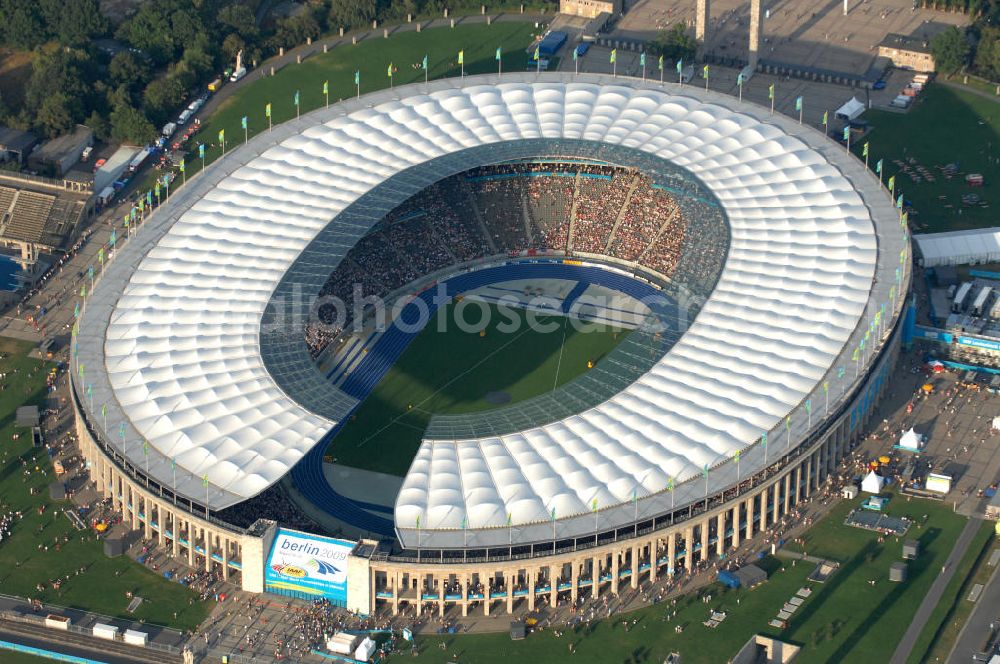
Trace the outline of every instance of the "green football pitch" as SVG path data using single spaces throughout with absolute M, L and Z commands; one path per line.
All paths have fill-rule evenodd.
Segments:
M 587 371 L 588 363 L 596 363 L 624 339 L 629 331 L 607 326 L 578 329 L 569 318 L 557 315 L 527 314 L 520 310 L 489 305 L 484 309 L 467 307 L 461 312 L 462 326 L 456 323 L 456 305 L 448 305 L 421 331 L 333 440 L 328 452 L 340 464 L 398 475 L 405 474 L 419 446 L 424 431 L 432 415 L 471 413 L 507 405 L 548 392 Z M 538 323 L 530 326 L 526 321 L 533 318 Z

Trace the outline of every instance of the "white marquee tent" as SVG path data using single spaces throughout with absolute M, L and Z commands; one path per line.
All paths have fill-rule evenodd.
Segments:
M 861 486 L 861 490 L 867 493 L 875 494 L 879 494 L 884 486 L 885 482 L 884 478 L 873 471 L 870 471 L 868 475 L 863 480 Z
M 1000 261 L 1000 229 L 989 228 L 983 229 L 927 234 L 918 234 L 913 236 L 923 260 L 924 267 L 929 267 L 971 264 Z
M 835 116 L 837 118 L 849 121 L 853 120 L 862 114 L 866 109 L 866 105 L 854 97 L 852 97 L 836 111 Z
M 917 434 L 913 428 L 912 428 L 902 434 L 897 446 L 907 450 L 918 451 L 923 448 L 924 436 Z

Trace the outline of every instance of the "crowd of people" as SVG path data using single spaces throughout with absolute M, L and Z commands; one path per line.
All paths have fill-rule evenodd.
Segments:
M 711 210 L 700 210 L 698 200 L 686 201 L 683 207 L 675 196 L 635 169 L 601 164 L 542 161 L 484 166 L 444 179 L 401 204 L 367 233 L 346 255 L 320 290 L 321 303 L 305 329 L 306 342 L 314 358 L 339 335 L 357 313 L 354 306 L 360 297 L 384 297 L 398 292 L 411 282 L 445 268 L 494 255 L 510 255 L 529 250 L 606 255 L 630 262 L 637 262 L 670 278 L 677 269 L 689 234 L 686 228 L 689 209 L 712 215 Z M 711 246 L 703 252 L 709 259 L 705 274 L 716 274 L 723 251 Z
M 15 523 L 22 518 L 22 513 L 19 511 L 9 510 L 4 514 L 0 516 L 0 544 L 5 539 L 9 537 Z

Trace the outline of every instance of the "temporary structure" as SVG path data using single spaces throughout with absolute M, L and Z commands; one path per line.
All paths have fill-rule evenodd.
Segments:
M 924 441 L 924 436 L 917 434 L 913 428 L 912 428 L 902 434 L 898 443 L 898 447 L 905 450 L 918 451 L 922 449 Z
M 375 641 L 368 637 L 365 638 L 358 647 L 354 654 L 354 658 L 362 662 L 368 662 L 375 651 L 377 646 Z
M 836 118 L 848 121 L 854 120 L 866 110 L 866 105 L 854 97 L 852 97 L 836 111 L 835 116 Z
M 861 486 L 861 490 L 867 493 L 875 494 L 879 494 L 883 489 L 885 482 L 884 478 L 873 471 L 870 471 L 868 475 L 863 480 Z

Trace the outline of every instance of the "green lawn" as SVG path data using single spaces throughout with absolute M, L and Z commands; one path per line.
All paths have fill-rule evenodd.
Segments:
M 916 664 L 922 661 L 935 662 L 945 661 L 959 634 L 976 604 L 967 600 L 973 585 L 977 583 L 986 584 L 995 568 L 988 566 L 987 562 L 993 550 L 993 539 L 994 523 L 985 521 L 980 528 L 965 555 L 957 567 L 954 575 L 946 589 L 941 601 L 932 614 L 926 630 L 920 636 L 908 661 Z
M 804 646 L 809 661 L 841 661 L 882 663 L 889 660 L 924 596 L 928 591 L 966 522 L 965 517 L 954 514 L 948 504 L 914 499 L 908 502 L 905 497 L 893 495 L 887 512 L 894 516 L 906 516 L 916 521 L 905 537 L 920 540 L 921 553 L 918 559 L 909 563 L 907 582 L 900 584 L 888 582 L 888 571 L 891 563 L 901 560 L 901 540 L 891 536 L 879 545 L 877 534 L 842 524 L 848 512 L 859 504 L 860 500 L 844 501 L 805 535 L 805 549 L 809 554 L 841 562 L 841 569 L 828 580 L 820 596 L 803 611 L 796 613 L 789 627 L 781 636 Z M 927 628 L 933 633 L 943 616 Z M 868 583 L 871 579 L 877 580 L 873 587 Z
M 40 403 L 45 395 L 45 363 L 26 357 L 32 345 L 0 337 L 0 352 L 10 354 L 0 361 L 0 372 L 7 373 L 6 386 L 0 393 L 0 508 L 23 511 L 24 518 L 15 524 L 11 536 L 0 542 L 0 587 L 3 593 L 32 598 L 55 604 L 185 629 L 199 625 L 207 615 L 211 606 L 197 601 L 195 593 L 154 573 L 125 557 L 110 559 L 103 555 L 102 545 L 91 532 L 79 532 L 72 527 L 61 508 L 70 506 L 69 502 L 59 503 L 49 500 L 47 487 L 55 478 L 45 449 L 32 447 L 29 433 L 22 429 L 18 440 L 11 439 L 16 430 L 13 421 L 15 408 L 25 403 Z M 126 614 L 128 590 L 147 599 L 135 614 Z M 52 588 L 51 581 L 69 576 L 58 591 Z M 87 570 L 76 577 L 74 572 L 83 566 Z M 46 587 L 40 593 L 35 587 L 40 583 Z M 33 487 L 37 495 L 28 493 Z M 46 508 L 40 515 L 39 506 Z
M 936 232 L 993 226 L 996 222 L 996 208 L 963 207 L 962 194 L 976 193 L 991 206 L 1000 204 L 1000 102 L 971 93 L 933 84 L 923 93 L 910 112 L 904 114 L 870 109 L 863 117 L 874 127 L 869 137 L 852 146 L 859 155 L 864 141 L 870 141 L 870 169 L 880 157 L 884 160 L 884 179 L 896 174 L 896 191 L 914 206 L 909 219 L 919 232 Z M 933 183 L 924 180 L 918 183 L 900 172 L 894 160 L 907 162 L 912 159 L 924 167 L 936 178 Z M 974 188 L 965 184 L 964 173 L 980 172 L 985 178 L 985 187 Z M 959 164 L 959 174 L 948 180 L 938 168 L 951 163 Z
M 355 96 L 354 73 L 360 71 L 362 94 L 389 87 L 388 64 L 393 64 L 396 69 L 392 81 L 395 86 L 424 80 L 424 71 L 413 68 L 427 55 L 429 64 L 428 76 L 432 79 L 459 76 L 461 72 L 457 59 L 458 50 L 464 50 L 465 74 L 497 72 L 496 47 L 502 47 L 503 71 L 524 71 L 527 63 L 526 49 L 537 31 L 532 23 L 517 21 L 467 25 L 391 34 L 389 39 L 371 37 L 355 45 L 342 45 L 310 57 L 299 64 L 288 64 L 272 77 L 260 78 L 228 99 L 208 118 L 202 131 L 192 139 L 188 162 L 188 174 L 196 173 L 200 166 L 196 147 L 199 142 L 206 143 L 206 161 L 211 162 L 222 154 L 217 133 L 225 128 L 227 148 L 240 143 L 244 137 L 240 118 L 248 116 L 248 130 L 251 137 L 269 128 L 264 105 L 272 103 L 272 121 L 275 125 L 295 117 L 294 93 L 300 91 L 300 112 L 305 113 L 324 106 L 323 83 L 328 80 L 330 104 Z M 260 77 L 260 70 L 250 71 L 249 77 Z
M 475 328 L 464 331 L 455 322 L 456 305 L 450 305 L 440 310 L 439 317 L 418 335 L 332 442 L 329 453 L 340 463 L 400 475 L 404 475 L 419 445 L 424 430 L 432 414 L 453 414 L 474 412 L 498 407 L 484 399 L 491 392 L 507 392 L 511 403 L 547 392 L 587 371 L 587 360 L 598 361 L 628 334 L 612 327 L 595 330 L 576 330 L 568 319 L 560 316 L 536 316 L 537 320 L 552 331 L 537 330 L 523 323 L 526 315 L 521 311 L 507 308 L 504 315 L 495 305 L 489 305 L 489 322 L 482 337 L 478 332 L 481 310 L 475 306 L 466 309 L 461 317 Z
M 5 664 L 46 664 L 55 660 L 50 659 L 7 650 L 0 649 L 0 660 Z
M 728 661 L 751 636 L 762 631 L 768 621 L 797 590 L 808 583 L 805 579 L 811 569 L 804 565 L 791 566 L 769 558 L 760 563 L 771 575 L 767 583 L 753 590 L 729 590 L 719 584 L 713 584 L 698 592 L 691 592 L 677 600 L 677 607 L 671 607 L 669 601 L 607 620 L 596 621 L 589 626 L 580 626 L 557 637 L 549 630 L 529 635 L 524 641 L 512 642 L 506 633 L 442 637 L 430 636 L 418 638 L 417 644 L 422 650 L 418 661 L 435 664 L 451 662 L 454 654 L 458 654 L 458 661 L 479 664 L 507 664 L 511 662 L 594 664 L 660 663 L 672 652 L 679 652 L 685 664 L 718 664 Z M 727 619 L 718 627 L 712 630 L 702 624 L 709 616 L 711 610 L 727 611 Z M 621 621 L 625 618 L 639 622 L 626 633 Z M 677 608 L 678 616 L 670 621 L 666 615 L 673 608 Z M 711 602 L 705 605 L 701 599 L 706 593 L 712 596 Z M 443 652 L 438 645 L 443 639 L 449 646 Z M 683 625 L 683 633 L 675 634 L 675 625 Z M 576 654 L 569 654 L 569 643 L 575 644 Z M 800 656 L 797 661 L 821 661 Z

